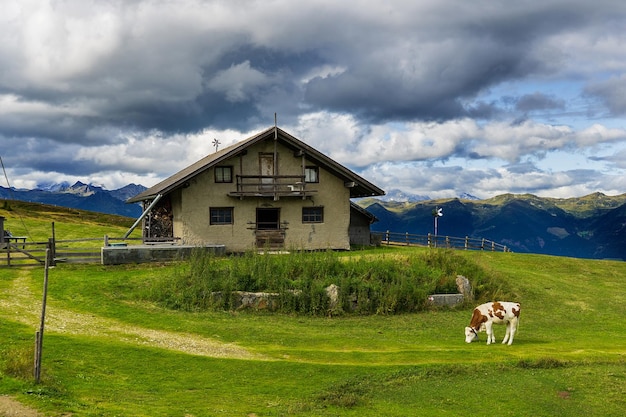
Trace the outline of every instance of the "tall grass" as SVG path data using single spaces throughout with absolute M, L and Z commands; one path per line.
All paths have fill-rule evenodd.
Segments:
M 181 264 L 174 274 L 154 281 L 148 289 L 147 298 L 156 301 L 169 308 L 186 311 L 199 311 L 236 308 L 235 297 L 237 292 L 265 292 L 273 294 L 276 310 L 286 313 L 295 313 L 312 315 L 343 314 L 393 314 L 422 311 L 433 307 L 428 302 L 428 295 L 435 293 L 457 293 L 456 280 L 457 275 L 464 275 L 473 283 L 477 299 L 491 299 L 497 295 L 506 298 L 506 291 L 494 284 L 497 280 L 470 259 L 445 250 L 428 250 L 418 254 L 412 251 L 410 255 L 380 253 L 346 257 L 334 252 L 294 252 L 287 254 L 265 254 L 253 252 L 226 258 L 198 251 L 194 253 L 189 261 Z M 333 284 L 338 287 L 338 301 L 333 305 L 326 289 Z
M 34 348 L 31 346 L 10 346 L 0 352 L 0 372 L 16 378 L 27 379 L 33 376 Z

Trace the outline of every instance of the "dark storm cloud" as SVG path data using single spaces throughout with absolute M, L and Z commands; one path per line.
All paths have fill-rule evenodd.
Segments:
M 81 160 L 75 158 L 79 148 L 75 146 L 68 148 L 62 144 L 52 140 L 12 138 L 0 137 L 4 148 L 4 146 L 13 148 L 17 152 L 3 152 L 3 160 L 6 165 L 11 167 L 18 175 L 27 175 L 35 171 L 44 172 L 66 172 L 68 175 L 79 176 L 89 175 L 93 171 L 94 167 L 93 161 Z
M 261 9 L 250 3 L 249 13 L 235 12 L 240 21 L 229 26 L 210 20 L 211 6 L 195 5 L 199 12 L 206 8 L 207 18 L 189 25 L 179 16 L 157 12 L 149 1 L 120 7 L 119 32 L 110 34 L 117 48 L 97 56 L 90 70 L 77 73 L 72 79 L 48 82 L 30 83 L 0 83 L 2 90 L 23 100 L 45 103 L 59 110 L 59 114 L 20 126 L 2 127 L 6 135 L 50 137 L 62 141 L 89 142 L 87 131 L 95 126 L 119 125 L 125 128 L 156 129 L 168 132 L 195 132 L 207 127 L 248 129 L 277 111 L 289 122 L 306 110 L 320 110 L 352 114 L 366 122 L 417 120 L 448 120 L 461 117 L 491 118 L 503 112 L 493 103 L 473 102 L 482 91 L 506 81 L 553 71 L 558 64 L 555 55 L 545 56 L 540 44 L 547 37 L 584 26 L 600 12 L 583 2 L 572 8 L 555 1 L 533 6 L 511 6 L 507 12 L 479 3 L 475 6 L 446 2 L 410 5 L 405 2 L 393 2 L 378 15 L 374 12 L 349 15 L 328 13 L 312 5 L 311 14 L 285 13 L 284 24 L 254 19 Z M 519 110 L 559 105 L 558 99 L 527 96 L 518 101 Z M 325 65 L 342 69 L 333 74 L 322 74 L 303 81 L 308 71 Z M 85 115 L 68 113 L 61 110 L 78 103 L 88 110 Z M 220 89 L 218 76 L 230 72 L 222 81 L 238 87 Z M 66 47 L 60 33 L 51 30 L 52 38 Z M 622 108 L 615 95 L 609 102 L 616 109 Z M 297 29 L 314 35 L 304 38 L 292 30 Z M 244 64 L 247 71 L 233 71 Z M 168 25 L 165 33 L 158 25 Z M 146 20 L 151 13 L 155 21 Z M 41 127 L 48 121 L 49 129 Z
M 542 65 L 532 57 L 528 49 L 516 49 L 506 45 L 478 38 L 473 40 L 459 39 L 453 41 L 453 46 L 443 47 L 434 53 L 426 63 L 417 56 L 411 56 L 411 50 L 400 51 L 401 58 L 410 62 L 399 67 L 392 56 L 389 62 L 378 62 L 376 53 L 359 57 L 357 61 L 351 63 L 346 72 L 336 76 L 314 79 L 307 85 L 305 100 L 318 108 L 327 108 L 339 112 L 348 112 L 376 122 L 390 120 L 446 120 L 478 114 L 484 117 L 498 112 L 492 105 L 480 103 L 475 106 L 463 104 L 488 87 L 539 69 Z

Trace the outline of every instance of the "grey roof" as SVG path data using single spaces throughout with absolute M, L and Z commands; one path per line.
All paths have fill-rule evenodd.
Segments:
M 350 207 L 357 212 L 369 219 L 370 223 L 374 223 L 379 221 L 379 220 L 376 216 L 369 212 L 364 208 L 353 202 L 350 202 Z
M 280 143 L 296 151 L 300 150 L 304 151 L 308 159 L 329 171 L 346 182 L 354 182 L 355 186 L 350 189 L 350 197 L 354 198 L 371 196 L 384 195 L 384 191 L 355 173 L 281 129 L 277 127 L 271 127 L 256 135 L 209 155 L 135 196 L 126 200 L 127 204 L 154 199 L 158 194 L 165 195 L 182 186 L 187 181 L 206 170 L 238 154 L 249 147 L 259 142 L 276 137 Z

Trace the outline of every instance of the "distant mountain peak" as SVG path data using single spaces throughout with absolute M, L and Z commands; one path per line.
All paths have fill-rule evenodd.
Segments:
M 415 202 L 419 201 L 430 200 L 429 196 L 418 195 L 402 191 L 398 189 L 391 189 L 383 196 L 378 199 L 383 201 L 402 202 Z
M 96 193 L 104 191 L 102 187 L 91 184 L 86 184 L 80 181 L 78 181 L 63 191 L 67 193 L 78 195 L 85 197 L 96 194 Z
M 66 181 L 64 181 L 60 183 L 46 183 L 38 184 L 35 189 L 37 190 L 51 192 L 61 192 L 65 190 L 70 187 L 70 183 Z
M 459 195 L 459 199 L 468 200 L 481 200 L 481 199 L 471 194 L 464 192 Z

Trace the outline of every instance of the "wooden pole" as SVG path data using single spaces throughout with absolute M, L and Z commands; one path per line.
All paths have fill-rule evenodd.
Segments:
M 48 282 L 49 260 L 49 247 L 46 251 L 44 277 L 44 282 L 42 303 L 42 307 L 39 331 L 36 334 L 35 361 L 34 375 L 36 384 L 40 382 L 41 372 L 41 364 L 43 341 L 45 321 L 47 294 Z
M 49 262 L 48 266 L 56 266 L 56 239 L 55 228 L 55 224 L 53 221 L 51 225 L 52 229 L 52 237 L 49 243 L 50 252 L 49 255 L 50 262 Z

